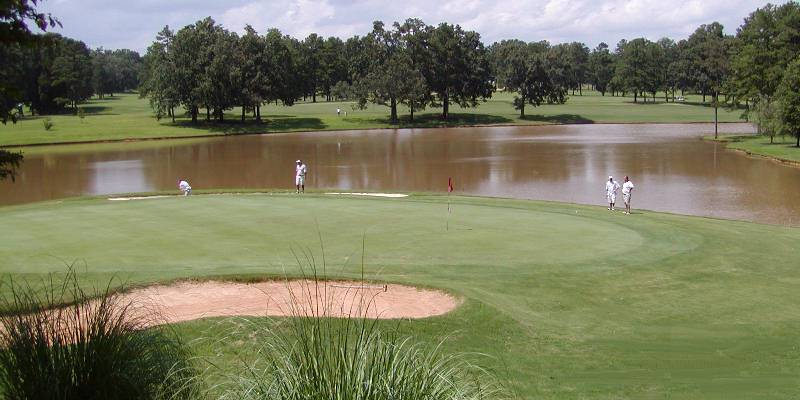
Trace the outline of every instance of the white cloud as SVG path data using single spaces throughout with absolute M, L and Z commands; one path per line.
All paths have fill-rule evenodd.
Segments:
M 732 34 L 749 13 L 769 2 L 760 0 L 585 0 L 448 0 L 439 2 L 428 0 L 228 0 L 132 0 L 123 2 L 98 0 L 52 0 L 42 3 L 42 9 L 59 17 L 64 25 L 62 33 L 85 41 L 92 47 L 103 46 L 107 48 L 127 47 L 143 51 L 161 27 L 168 24 L 174 29 L 210 16 L 231 30 L 241 32 L 246 24 L 251 24 L 260 32 L 275 27 L 288 34 L 301 38 L 313 32 L 326 36 L 348 37 L 357 34 L 362 35 L 370 30 L 374 20 L 382 20 L 388 24 L 413 17 L 420 18 L 431 25 L 446 21 L 480 33 L 487 44 L 502 39 L 517 38 L 528 41 L 548 40 L 552 42 L 581 41 L 592 47 L 602 40 L 612 45 L 622 38 L 646 37 L 654 40 L 666 36 L 676 39 L 684 38 L 701 24 L 719 21 Z

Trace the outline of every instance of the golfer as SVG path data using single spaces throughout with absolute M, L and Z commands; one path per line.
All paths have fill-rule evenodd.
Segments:
M 631 210 L 630 207 L 631 195 L 634 188 L 634 184 L 630 181 L 628 176 L 625 176 L 624 181 L 622 188 L 623 199 L 625 207 L 625 214 L 630 215 Z
M 614 211 L 615 206 L 615 201 L 617 192 L 620 186 L 617 182 L 613 180 L 613 176 L 609 176 L 609 178 L 605 186 L 605 192 L 607 200 L 609 204 L 608 210 Z
M 185 197 L 186 196 L 190 196 L 192 192 L 192 188 L 191 187 L 187 181 L 182 179 L 179 179 L 178 184 L 179 190 L 183 192 Z
M 307 173 L 307 167 L 303 161 L 298 159 L 296 162 L 296 175 L 295 179 L 296 187 L 296 193 L 304 193 L 304 185 L 305 177 Z

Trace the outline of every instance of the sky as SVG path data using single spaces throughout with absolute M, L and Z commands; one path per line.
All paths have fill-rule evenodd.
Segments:
M 166 24 L 175 30 L 209 16 L 228 29 L 241 33 L 247 23 L 260 32 L 276 27 L 286 34 L 302 38 L 313 32 L 326 36 L 348 37 L 367 33 L 376 19 L 389 23 L 415 17 L 429 24 L 448 22 L 479 32 L 487 45 L 499 40 L 516 38 L 528 41 L 548 40 L 552 43 L 579 41 L 593 47 L 602 41 L 612 46 L 623 38 L 645 37 L 654 41 L 664 36 L 676 39 L 685 38 L 701 24 L 717 21 L 723 24 L 727 33 L 733 34 L 748 14 L 768 3 L 760 0 L 440 0 L 316 0 L 45 0 L 40 5 L 40 10 L 51 13 L 61 21 L 64 26 L 53 31 L 84 41 L 92 48 L 103 47 L 108 49 L 127 48 L 143 52 Z M 772 1 L 779 4 L 786 0 Z

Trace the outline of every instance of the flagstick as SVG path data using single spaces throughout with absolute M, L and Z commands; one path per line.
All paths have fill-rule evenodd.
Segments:
M 450 192 L 448 189 L 448 214 L 446 220 L 446 231 L 449 231 L 449 220 L 451 212 L 450 199 Z

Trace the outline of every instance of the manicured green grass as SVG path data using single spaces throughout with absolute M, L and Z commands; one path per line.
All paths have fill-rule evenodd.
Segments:
M 472 351 L 489 355 L 475 360 L 495 373 L 514 395 L 524 399 L 641 398 L 698 399 L 774 399 L 794 397 L 800 390 L 800 268 L 800 229 L 641 211 L 629 216 L 596 207 L 543 202 L 453 196 L 449 228 L 446 232 L 447 199 L 443 196 L 418 195 L 403 199 L 351 198 L 320 195 L 249 194 L 196 196 L 115 202 L 102 199 L 78 199 L 0 208 L 0 226 L 8 227 L 0 248 L 0 272 L 19 278 L 64 271 L 63 263 L 76 261 L 80 277 L 86 283 L 104 284 L 110 276 L 137 283 L 196 277 L 228 276 L 241 278 L 299 274 L 292 251 L 312 250 L 320 258 L 318 235 L 323 239 L 329 277 L 355 278 L 361 274 L 362 238 L 366 238 L 365 266 L 367 278 L 442 288 L 465 298 L 462 307 L 444 316 L 414 321 L 386 321 L 381 326 L 412 334 L 416 340 L 432 343 L 449 334 L 446 351 Z M 237 354 L 248 354 L 259 343 L 244 330 L 238 340 L 228 340 L 215 346 L 197 344 L 199 354 L 214 355 L 223 366 L 237 362 Z M 177 329 L 187 339 L 217 335 L 225 329 L 216 319 L 183 323 Z
M 0 126 L 0 146 L 11 145 L 173 137 L 290 131 L 339 130 L 398 127 L 418 127 L 505 124 L 584 123 L 713 122 L 713 110 L 707 105 L 702 105 L 700 96 L 689 96 L 687 103 L 664 103 L 662 98 L 655 103 L 634 103 L 632 98 L 601 96 L 595 92 L 585 91 L 583 96 L 571 96 L 566 104 L 526 108 L 526 119 L 521 119 L 512 105 L 513 94 L 497 93 L 489 101 L 471 109 L 452 108 L 450 121 L 444 122 L 438 118 L 439 109 L 429 109 L 416 116 L 413 125 L 408 119 L 407 110 L 401 109 L 401 124 L 392 126 L 388 120 L 388 108 L 374 105 L 365 110 L 352 110 L 352 103 L 335 102 L 299 103 L 291 107 L 269 105 L 262 108 L 263 124 L 257 124 L 251 118 L 244 123 L 240 122 L 240 109 L 231 110 L 226 116 L 227 122 L 221 124 L 204 121 L 204 113 L 196 126 L 183 116 L 173 123 L 168 119 L 156 120 L 146 99 L 141 99 L 135 94 L 124 94 L 102 100 L 94 99 L 82 106 L 87 112 L 83 120 L 74 115 L 49 116 L 55 125 L 50 131 L 44 130 L 41 117 L 27 117 L 17 123 Z M 720 120 L 724 122 L 738 122 L 740 111 L 720 110 Z M 336 115 L 337 106 L 343 111 L 341 116 Z
M 705 138 L 709 140 L 715 140 L 726 144 L 726 147 L 747 152 L 749 154 L 773 158 L 778 160 L 796 163 L 800 163 L 800 148 L 796 147 L 796 139 L 789 137 L 776 137 L 773 143 L 770 143 L 770 138 L 763 136 L 732 136 L 720 136 L 717 140 L 712 137 Z

